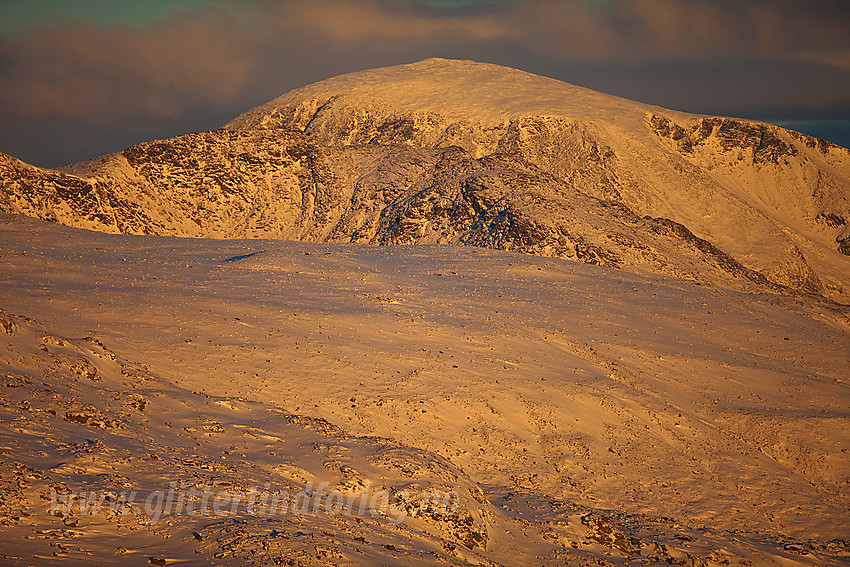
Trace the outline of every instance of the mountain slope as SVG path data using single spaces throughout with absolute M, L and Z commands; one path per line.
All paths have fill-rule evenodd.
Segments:
M 235 119 L 225 127 L 236 130 L 296 128 L 327 144 L 398 143 L 429 147 L 460 146 L 476 157 L 502 151 L 536 165 L 590 196 L 622 202 L 640 215 L 672 219 L 778 283 L 809 291 L 846 285 L 847 264 L 826 249 L 849 251 L 850 219 L 850 152 L 844 148 L 770 125 L 732 119 L 700 117 L 639 104 L 542 77 L 498 66 L 462 61 L 428 60 L 416 64 L 345 75 L 292 91 Z M 818 267 L 813 272 L 807 260 Z
M 640 104 L 515 70 L 482 63 L 433 59 L 417 63 L 344 75 L 297 89 L 234 119 L 221 130 L 142 144 L 116 154 L 55 171 L 37 170 L 7 157 L 1 158 L 0 210 L 111 232 L 214 237 L 271 237 L 303 240 L 387 243 L 462 243 L 566 258 L 640 272 L 660 273 L 743 289 L 775 289 L 777 285 L 850 301 L 850 207 L 850 151 L 773 126 L 732 119 L 700 117 Z

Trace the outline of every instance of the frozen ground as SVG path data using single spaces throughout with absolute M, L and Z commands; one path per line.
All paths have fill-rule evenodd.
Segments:
M 660 564 L 833 565 L 850 563 L 850 458 L 850 385 L 850 309 L 812 296 L 743 293 L 656 276 L 643 276 L 563 260 L 456 246 L 383 246 L 105 235 L 10 215 L 0 217 L 0 416 L 0 553 L 4 565 L 52 564 L 56 560 L 121 564 L 464 565 Z M 388 499 L 338 514 L 330 504 L 274 514 L 247 506 L 222 514 L 159 513 L 142 500 L 169 489 L 245 497 L 272 493 L 337 495 L 359 503 L 365 490 Z M 115 497 L 137 491 L 136 506 L 108 505 L 93 513 L 51 505 L 51 494 L 80 491 Z

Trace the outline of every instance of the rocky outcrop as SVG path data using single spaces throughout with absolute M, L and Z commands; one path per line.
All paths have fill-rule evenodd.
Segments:
M 752 164 L 769 163 L 777 164 L 784 158 L 798 156 L 798 149 L 782 140 L 779 134 L 780 129 L 775 126 L 726 118 L 701 118 L 694 121 L 686 127 L 681 126 L 662 116 L 652 115 L 649 120 L 650 125 L 656 134 L 673 142 L 681 153 L 692 153 L 696 147 L 713 137 L 724 151 L 744 150 Z

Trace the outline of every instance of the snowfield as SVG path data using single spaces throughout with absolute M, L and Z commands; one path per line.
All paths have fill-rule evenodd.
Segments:
M 840 565 L 850 561 L 848 542 L 850 308 L 811 295 L 747 293 L 659 276 L 642 276 L 566 260 L 458 246 L 383 246 L 106 235 L 9 215 L 0 218 L 2 389 L 0 549 L 5 564 L 52 564 L 58 557 L 71 562 L 255 565 L 545 565 L 624 564 Z

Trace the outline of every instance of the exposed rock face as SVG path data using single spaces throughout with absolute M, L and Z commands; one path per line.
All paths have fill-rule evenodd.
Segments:
M 726 118 L 699 117 L 642 105 L 511 69 L 463 61 L 427 60 L 419 63 L 346 75 L 304 87 L 239 116 L 221 130 L 140 144 L 117 154 L 54 171 L 39 170 L 8 157 L 1 158 L 0 209 L 107 232 L 218 237 L 269 237 L 316 241 L 347 241 L 385 244 L 456 243 L 506 249 L 746 288 L 778 285 L 850 300 L 850 271 L 845 256 L 850 250 L 850 151 L 776 126 Z
M 693 153 L 695 147 L 714 137 L 719 145 L 724 151 L 741 150 L 745 151 L 753 164 L 769 163 L 778 164 L 783 157 L 797 156 L 798 152 L 795 147 L 784 142 L 777 133 L 777 128 L 766 124 L 753 123 L 725 118 L 701 118 L 695 121 L 686 129 L 661 116 L 652 115 L 648 121 L 656 134 L 663 138 L 668 138 L 676 143 L 681 153 Z

